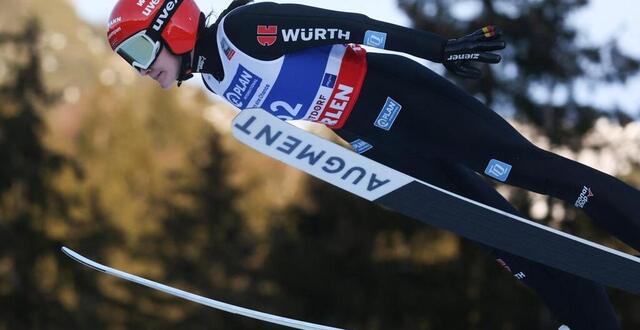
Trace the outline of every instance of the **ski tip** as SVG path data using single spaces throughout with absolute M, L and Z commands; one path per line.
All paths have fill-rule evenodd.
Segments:
M 70 257 L 72 256 L 73 252 L 72 250 L 65 246 L 62 246 L 61 249 L 62 252 L 66 255 Z
M 62 252 L 68 257 L 76 261 L 82 262 L 82 260 L 83 258 L 76 252 L 65 246 L 62 246 L 61 249 Z
M 98 271 L 105 272 L 107 271 L 105 269 L 106 267 L 98 263 L 83 256 L 67 247 L 64 246 L 60 248 L 62 252 L 71 259 L 88 267 Z

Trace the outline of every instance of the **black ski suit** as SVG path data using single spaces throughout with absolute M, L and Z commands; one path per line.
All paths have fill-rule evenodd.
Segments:
M 524 138 L 502 118 L 466 92 L 417 62 L 398 55 L 367 53 L 367 70 L 359 97 L 345 124 L 334 131 L 347 141 L 367 145 L 365 156 L 445 189 L 513 214 L 520 215 L 504 198 L 477 174 L 483 174 L 508 184 L 556 197 L 584 210 L 598 224 L 634 248 L 640 250 L 640 207 L 638 191 L 615 178 L 576 162 L 538 148 Z M 223 17 L 227 38 L 245 53 L 256 59 L 267 61 L 312 48 L 336 44 L 364 44 L 371 31 L 385 32 L 384 47 L 437 62 L 441 62 L 444 39 L 437 35 L 373 20 L 360 14 L 346 13 L 290 4 L 258 3 L 227 9 L 215 24 L 202 33 L 197 45 L 195 58 L 206 55 L 208 59 L 198 70 L 221 80 L 225 75 L 219 54 L 216 32 Z M 493 250 L 496 259 L 542 298 L 560 321 L 574 329 L 618 329 L 618 323 L 604 288 L 600 285 L 502 251 Z M 350 33 L 331 39 L 326 33 L 316 40 L 288 41 L 277 39 L 256 41 L 257 26 L 293 29 L 339 29 Z M 227 57 L 234 57 L 233 50 L 225 50 Z

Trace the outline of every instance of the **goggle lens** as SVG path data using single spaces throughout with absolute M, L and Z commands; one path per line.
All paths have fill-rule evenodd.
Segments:
M 161 42 L 157 41 L 154 41 L 142 31 L 126 40 L 116 48 L 116 52 L 135 68 L 139 70 L 146 70 L 152 65 L 161 49 Z

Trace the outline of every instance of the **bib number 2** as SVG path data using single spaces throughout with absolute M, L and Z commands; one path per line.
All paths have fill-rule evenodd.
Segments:
M 303 106 L 302 104 L 298 104 L 293 106 L 286 102 L 282 101 L 276 101 L 271 104 L 270 109 L 279 119 L 286 120 L 292 120 L 299 119 L 298 116 L 299 112 L 302 110 Z

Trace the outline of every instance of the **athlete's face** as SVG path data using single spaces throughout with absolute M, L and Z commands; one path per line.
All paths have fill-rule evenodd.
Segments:
M 178 78 L 181 64 L 180 62 L 180 58 L 169 51 L 165 48 L 162 49 L 154 63 L 149 69 L 140 71 L 141 75 L 148 76 L 157 82 L 164 89 L 169 89 Z

